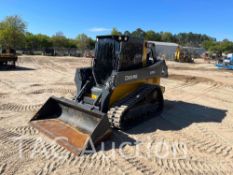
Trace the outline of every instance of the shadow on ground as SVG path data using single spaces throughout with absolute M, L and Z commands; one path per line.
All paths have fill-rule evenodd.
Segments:
M 26 67 L 16 66 L 16 68 L 0 67 L 0 71 L 29 71 L 36 70 L 31 68 Z
M 181 101 L 170 101 L 166 100 L 165 103 L 165 107 L 163 113 L 159 116 L 157 117 L 155 116 L 149 120 L 146 121 L 142 123 L 127 131 L 126 132 L 126 133 L 131 134 L 137 134 L 150 133 L 155 131 L 159 129 L 160 130 L 169 131 L 176 130 L 180 130 L 189 126 L 194 123 L 205 123 L 210 122 L 221 123 L 224 118 L 225 118 L 227 111 L 227 110 L 213 108 L 196 104 L 189 103 Z
M 131 136 L 139 134 L 144 134 L 149 133 L 156 132 L 156 130 L 169 131 L 177 131 L 187 127 L 195 123 L 205 123 L 210 122 L 221 123 L 224 118 L 225 118 L 226 114 L 226 110 L 219 109 L 202 106 L 197 104 L 193 104 L 180 101 L 171 101 L 165 100 L 165 106 L 164 111 L 160 114 L 156 116 L 152 116 L 152 118 L 138 124 L 132 128 L 128 130 L 123 132 L 115 130 L 113 131 L 113 135 L 112 139 L 106 142 L 108 146 L 106 148 L 112 149 L 111 144 L 113 141 L 115 144 L 115 148 L 119 148 L 122 147 L 122 143 L 127 143 L 125 142 L 132 143 L 128 145 L 133 145 L 138 144 L 136 140 L 130 137 Z

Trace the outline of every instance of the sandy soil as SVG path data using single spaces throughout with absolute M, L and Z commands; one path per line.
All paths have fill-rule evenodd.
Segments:
M 232 174 L 233 168 L 233 72 L 216 70 L 213 64 L 207 64 L 198 59 L 195 64 L 183 64 L 172 62 L 168 62 L 170 77 L 162 80 L 162 85 L 166 87 L 165 98 L 165 110 L 160 116 L 145 122 L 126 132 L 114 131 L 112 139 L 105 143 L 105 152 L 97 147 L 97 153 L 84 155 L 79 158 L 73 155 L 29 126 L 28 122 L 44 102 L 52 95 L 72 98 L 75 93 L 74 78 L 75 68 L 91 65 L 90 60 L 79 58 L 22 56 L 19 61 L 17 70 L 7 71 L 0 71 L 0 174 L 21 174 L 26 175 L 37 174 L 41 175 L 48 174 Z M 124 146 L 124 142 L 133 143 Z M 115 142 L 115 147 L 111 146 Z

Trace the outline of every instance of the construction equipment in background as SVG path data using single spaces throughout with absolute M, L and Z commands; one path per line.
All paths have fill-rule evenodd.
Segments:
M 229 54 L 225 57 L 219 60 L 218 59 L 218 64 L 217 62 L 216 67 L 220 69 L 224 69 L 233 70 L 233 54 L 231 54 L 233 53 Z
M 77 155 L 80 155 L 91 143 L 96 144 L 111 136 L 111 128 L 124 129 L 131 127 L 135 124 L 144 121 L 148 117 L 153 116 L 162 111 L 164 102 L 163 95 L 165 88 L 160 86 L 160 78 L 168 76 L 167 66 L 164 60 L 157 59 L 155 55 L 155 45 L 147 42 L 141 39 L 125 36 L 98 36 L 95 51 L 95 57 L 92 63 L 92 67 L 77 69 L 75 79 L 77 90 L 77 94 L 74 100 L 69 100 L 62 98 L 51 97 L 32 119 L 30 124 L 51 138 L 56 140 L 58 143 Z
M 209 63 L 210 65 L 211 61 L 211 57 L 210 59 L 209 54 L 210 53 L 206 52 L 202 54 L 202 58 L 203 58 L 205 63 Z
M 0 67 L 14 68 L 16 67 L 16 63 L 18 58 L 16 54 L 16 51 L 13 49 L 3 49 L 0 54 Z
M 95 50 L 85 50 L 84 54 L 83 55 L 84 57 L 89 58 L 94 58 L 95 56 Z
M 185 48 L 178 46 L 180 47 L 177 47 L 175 55 L 175 61 L 183 63 L 194 63 L 194 61 L 192 57 L 192 55 L 189 51 L 189 50 Z

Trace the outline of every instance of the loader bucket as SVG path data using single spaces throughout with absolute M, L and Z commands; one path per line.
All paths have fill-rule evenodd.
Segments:
M 91 110 L 90 107 L 76 103 L 73 101 L 62 98 L 51 97 L 39 111 L 35 115 L 30 122 L 31 125 L 49 137 L 54 140 L 59 144 L 67 149 L 74 154 L 79 155 L 86 150 L 88 146 L 93 143 L 91 146 L 95 145 L 110 136 L 111 132 L 110 125 L 107 117 L 104 113 L 97 111 Z

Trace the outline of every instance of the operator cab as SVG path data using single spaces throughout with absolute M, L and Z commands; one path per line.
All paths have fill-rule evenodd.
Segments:
M 93 74 L 95 78 L 97 84 L 102 85 L 105 83 L 112 73 L 113 70 L 118 72 L 122 71 L 126 71 L 143 68 L 141 67 L 148 66 L 152 64 L 156 61 L 155 49 L 155 45 L 150 43 L 144 42 L 144 39 L 131 37 L 125 35 L 119 36 L 108 36 L 101 36 L 97 37 L 96 47 L 95 53 L 95 57 L 93 61 Z

